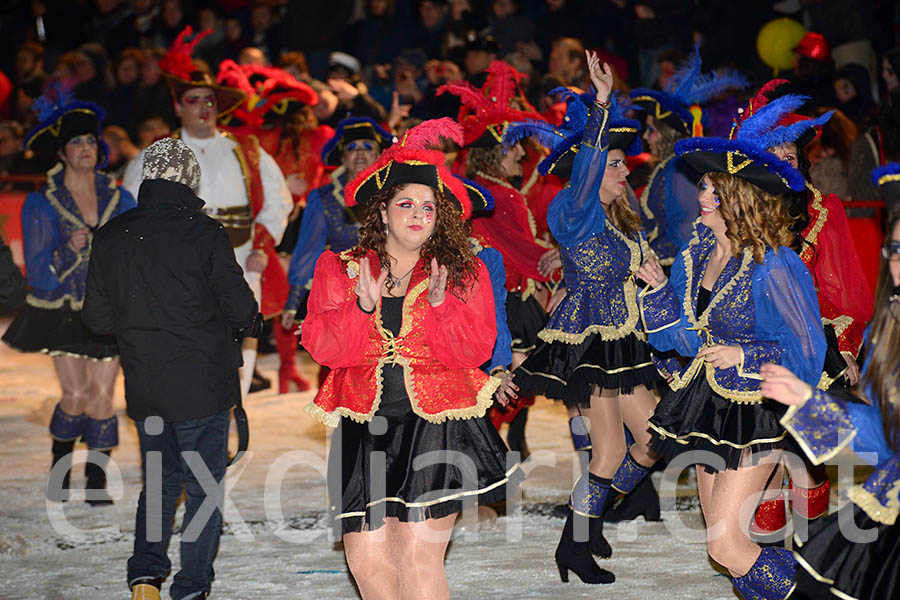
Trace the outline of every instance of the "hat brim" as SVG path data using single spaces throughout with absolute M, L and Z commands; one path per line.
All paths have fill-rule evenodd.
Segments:
M 362 205 L 368 205 L 379 192 L 401 184 L 421 184 L 439 190 L 463 212 L 465 209 L 462 201 L 452 189 L 450 183 L 442 180 L 438 167 L 432 164 L 415 164 L 392 161 L 373 172 L 359 185 L 355 192 L 354 197 L 356 203 Z M 482 207 L 472 207 L 476 210 L 484 209 Z
M 725 140 L 714 138 L 692 138 L 679 141 L 676 145 L 676 153 L 700 175 L 711 172 L 726 173 L 745 180 L 771 194 L 776 195 L 792 191 L 799 191 L 805 188 L 805 181 L 802 175 L 787 163 L 769 152 L 770 157 L 762 156 L 758 152 L 744 147 L 734 140 Z
M 242 91 L 235 88 L 224 86 L 204 80 L 193 81 L 180 78 L 164 73 L 167 82 L 174 101 L 180 104 L 183 96 L 188 90 L 195 88 L 208 88 L 214 91 L 217 104 L 217 118 L 227 115 L 238 108 L 246 98 L 246 94 Z
M 656 121 L 665 123 L 679 133 L 685 136 L 690 136 L 691 132 L 687 124 L 682 117 L 670 108 L 664 107 L 658 99 L 648 94 L 644 94 L 632 97 L 632 102 L 635 107 L 641 109 L 645 115 L 653 116 Z
M 339 138 L 323 155 L 323 160 L 324 164 L 332 166 L 338 166 L 342 164 L 343 152 L 344 147 L 351 142 L 358 140 L 372 140 L 379 146 L 379 153 L 389 147 L 393 140 L 388 138 L 381 134 L 369 122 L 357 122 L 346 125 L 339 133 Z

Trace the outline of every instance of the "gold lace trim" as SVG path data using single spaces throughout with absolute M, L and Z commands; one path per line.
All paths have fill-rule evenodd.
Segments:
M 794 439 L 814 465 L 819 465 L 833 458 L 856 437 L 857 431 L 853 430 L 835 447 L 825 454 L 819 455 L 810 447 L 806 441 L 806 436 L 794 427 L 794 418 L 796 414 L 805 404 L 790 406 L 779 422 L 790 433 Z M 806 402 L 812 401 L 807 399 Z
M 896 480 L 889 493 L 888 504 L 884 505 L 870 492 L 864 489 L 862 485 L 855 486 L 848 491 L 848 498 L 868 515 L 872 520 L 885 525 L 893 525 L 900 514 L 900 480 Z
M 652 185 L 660 171 L 674 158 L 674 156 L 666 159 L 658 163 L 654 168 L 642 192 L 640 199 L 640 206 L 641 210 L 648 219 L 655 221 L 656 217 L 649 207 L 649 196 Z M 659 233 L 657 224 L 652 231 L 646 233 L 646 237 L 648 241 L 652 241 L 656 239 Z
M 821 192 L 807 182 L 806 187 L 813 195 L 813 199 L 810 204 L 811 208 L 817 211 L 816 219 L 809 230 L 804 236 L 809 245 L 804 248 L 800 255 L 801 258 L 806 265 L 810 266 L 813 259 L 815 251 L 813 246 L 816 244 L 818 235 L 824 226 L 828 216 L 828 209 L 823 206 Z
M 784 432 L 776 438 L 766 438 L 753 440 L 745 444 L 738 444 L 725 440 L 719 440 L 704 433 L 697 432 L 693 432 L 680 436 L 667 431 L 651 422 L 648 422 L 649 427 L 658 433 L 664 438 L 671 438 L 676 442 L 683 445 L 689 445 L 688 438 L 695 437 L 706 439 L 713 444 L 719 446 L 725 445 L 737 449 L 745 449 L 755 445 L 778 442 L 784 439 L 788 432 Z

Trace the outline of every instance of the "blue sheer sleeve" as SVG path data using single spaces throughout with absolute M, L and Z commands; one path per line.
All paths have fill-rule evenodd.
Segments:
M 840 395 L 814 389 L 813 395 L 804 404 L 790 407 L 781 421 L 814 464 L 820 464 L 832 458 L 851 442 L 853 451 L 873 466 L 881 465 L 893 457 L 893 453 L 885 439 L 881 413 L 878 407 L 861 402 L 849 401 Z
M 130 192 L 121 186 L 117 186 L 120 193 L 119 203 L 114 212 L 116 216 L 134 208 L 137 206 L 137 202 Z
M 83 259 L 81 253 L 74 250 L 68 243 L 68 238 L 62 235 L 58 227 L 59 217 L 47 200 L 39 193 L 33 192 L 28 194 L 21 213 L 27 279 L 31 287 L 38 290 L 51 291 L 58 287 L 61 283 Z
M 511 334 L 508 327 L 505 307 L 507 294 L 505 287 L 506 277 L 502 254 L 494 248 L 484 248 L 476 255 L 486 266 L 489 274 L 493 291 L 497 325 L 497 335 L 492 355 L 490 361 L 482 367 L 490 374 L 494 369 L 508 367 L 512 362 L 511 340 Z
M 567 186 L 556 195 L 548 208 L 547 220 L 549 229 L 559 244 L 566 247 L 576 246 L 589 238 L 602 232 L 605 226 L 605 213 L 599 198 L 599 190 L 606 167 L 608 148 L 608 112 L 595 102 L 591 116 L 585 129 L 579 151 L 575 156 L 571 178 Z
M 328 227 L 318 190 L 314 190 L 307 196 L 307 205 L 302 216 L 296 245 L 292 253 L 288 273 L 288 281 L 292 290 L 285 310 L 297 310 L 308 291 L 308 285 L 312 280 L 316 263 L 326 247 Z
M 649 286 L 639 294 L 642 320 L 650 345 L 657 350 L 663 352 L 673 350 L 685 357 L 693 357 L 699 352 L 702 342 L 699 331 L 690 329 L 691 325 L 683 308 L 686 276 L 683 255 L 679 252 L 672 266 L 670 279 L 661 287 L 652 290 Z
M 741 344 L 743 355 L 742 363 L 738 368 L 741 375 L 759 378 L 759 368 L 766 362 L 778 363 L 794 372 L 799 378 L 814 386 L 818 383 L 823 367 L 826 345 L 814 283 L 808 270 L 799 257 L 790 248 L 782 247 L 776 252 L 768 250 L 763 264 L 758 266 L 754 274 L 752 291 L 755 308 L 756 337 L 759 341 Z
M 686 166 L 682 160 L 676 159 L 667 164 L 666 190 L 666 210 L 668 221 L 666 235 L 676 248 L 681 248 L 690 240 L 693 223 L 699 216 L 698 187 L 685 172 Z

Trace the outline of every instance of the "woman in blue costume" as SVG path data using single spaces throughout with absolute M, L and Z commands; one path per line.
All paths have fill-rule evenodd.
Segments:
M 700 106 L 716 97 L 729 88 L 743 89 L 748 84 L 743 76 L 727 70 L 721 73 L 701 74 L 701 61 L 698 45 L 691 56 L 670 79 L 665 90 L 637 88 L 629 92 L 634 105 L 643 110 L 645 119 L 643 137 L 656 165 L 640 196 L 641 218 L 648 241 L 664 267 L 671 265 L 678 251 L 690 237 L 692 223 L 698 216 L 695 199 L 695 186 L 690 173 L 675 156 L 674 145 L 680 139 L 702 136 L 706 118 Z
M 528 394 L 533 393 L 563 400 L 572 414 L 587 417 L 587 425 L 581 433 L 595 441 L 587 475 L 579 479 L 572 492 L 571 506 L 555 557 L 563 582 L 571 569 L 586 583 L 612 583 L 614 575 L 596 565 L 591 554 L 609 557 L 612 551 L 602 534 L 602 512 L 612 484 L 622 491 L 630 491 L 655 461 L 646 451 L 650 436 L 645 423 L 656 402 L 649 389 L 659 380 L 640 326 L 634 274 L 651 251 L 640 232 L 640 220 L 627 204 L 625 150 L 634 148 L 639 123 L 626 120 L 615 121 L 610 115 L 611 73 L 592 52 L 587 57 L 596 98 L 573 164 L 570 184 L 555 197 L 548 210 L 548 224 L 560 247 L 567 293 L 539 335 L 541 343 L 517 370 L 500 395 L 516 390 Z M 631 429 L 636 441 L 628 453 L 625 440 L 623 422 Z M 589 524 L 589 536 L 580 530 L 585 518 Z
M 105 464 L 111 451 L 118 444 L 118 426 L 113 407 L 114 382 L 118 371 L 118 349 L 114 337 L 95 334 L 82 322 L 81 313 L 93 232 L 117 215 L 135 206 L 133 197 L 97 168 L 104 165 L 108 153 L 99 133 L 103 110 L 92 104 L 73 100 L 55 86 L 56 98 L 43 97 L 36 102 L 41 122 L 29 135 L 26 145 L 37 153 L 57 157 L 60 162 L 47 173 L 47 185 L 27 196 L 21 214 L 27 277 L 30 288 L 25 307 L 8 328 L 2 339 L 11 347 L 24 352 L 43 352 L 51 355 L 63 395 L 51 418 L 53 469 L 47 497 L 58 501 L 68 500 L 69 472 L 75 443 L 82 438 L 93 452 L 85 466 L 88 490 L 106 490 Z M 111 504 L 112 500 L 102 491 L 87 495 L 87 501 L 93 505 Z
M 696 464 L 701 507 L 707 526 L 709 555 L 731 573 L 734 585 L 745 600 L 784 600 L 791 592 L 796 564 L 791 553 L 781 548 L 761 548 L 747 536 L 752 513 L 744 504 L 756 505 L 779 459 L 786 432 L 779 422 L 785 407 L 764 398 L 760 390 L 760 369 L 763 363 L 778 362 L 799 374 L 808 384 L 819 382 L 826 346 L 813 279 L 801 259 L 789 248 L 792 238 L 790 214 L 782 193 L 805 188 L 803 176 L 766 149 L 773 145 L 763 131 L 790 109 L 783 99 L 775 100 L 746 120 L 733 139 L 695 138 L 676 143 L 676 152 L 703 176 L 699 187 L 700 220 L 695 224 L 692 238 L 676 258 L 668 281 L 659 265 L 648 262 L 637 275 L 650 285 L 641 294 L 642 319 L 653 350 L 679 354 L 660 362 L 660 370 L 669 377 L 671 391 L 664 395 L 649 422 L 656 435 L 650 447 L 671 463 L 677 458 L 682 465 Z
M 898 380 L 900 369 L 900 213 L 894 212 L 890 219 L 877 286 L 875 315 L 868 330 L 863 352 L 865 356 L 860 382 L 861 398 L 855 398 L 843 390 L 825 392 L 814 388 L 783 367 L 766 364 L 762 370 L 764 395 L 790 406 L 782 422 L 813 462 L 819 464 L 831 458 L 847 445 L 876 468 L 865 482 L 850 489 L 848 503 L 836 513 L 810 524 L 809 538 L 804 542 L 795 536 L 795 554 L 799 562 L 796 591 L 791 598 L 817 600 L 826 598 L 887 600 L 900 597 L 900 435 Z M 894 163 L 878 168 L 872 176 L 885 198 L 890 195 L 900 198 L 900 164 Z

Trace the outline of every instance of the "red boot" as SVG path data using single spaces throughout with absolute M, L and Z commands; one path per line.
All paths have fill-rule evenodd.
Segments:
M 806 519 L 813 520 L 827 514 L 829 506 L 830 492 L 830 482 L 827 478 L 822 484 L 817 487 L 808 489 L 793 485 L 792 480 L 789 484 L 790 492 L 790 500 L 792 509 Z
M 762 502 L 757 509 L 750 527 L 751 536 L 755 540 L 767 544 L 771 544 L 783 541 L 785 529 L 787 522 L 785 501 L 783 494 L 777 497 Z
M 277 348 L 281 362 L 279 370 L 279 394 L 290 392 L 290 381 L 294 382 L 300 392 L 306 391 L 311 388 L 310 383 L 301 376 L 297 368 L 295 357 L 299 339 L 294 335 L 297 325 L 293 325 L 290 330 L 284 328 L 280 322 L 275 322 L 273 327 Z

